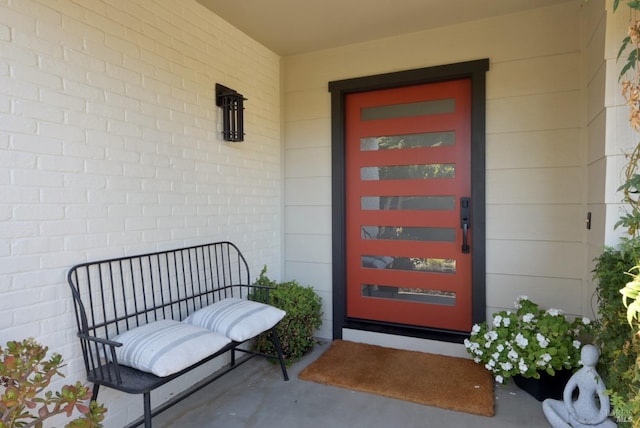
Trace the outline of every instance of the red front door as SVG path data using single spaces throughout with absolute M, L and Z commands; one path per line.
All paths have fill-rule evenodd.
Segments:
M 347 314 L 350 318 L 448 330 L 469 331 L 472 323 L 472 226 L 469 216 L 471 184 L 470 159 L 471 82 L 468 78 L 385 90 L 348 94 L 346 98 L 346 124 Z

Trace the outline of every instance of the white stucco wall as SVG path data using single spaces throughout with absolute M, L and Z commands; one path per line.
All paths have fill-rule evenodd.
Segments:
M 326 85 L 330 81 L 485 58 L 490 58 L 490 70 L 487 75 L 487 313 L 511 306 L 518 295 L 525 294 L 546 306 L 558 307 L 569 313 L 591 315 L 588 258 L 586 244 L 588 233 L 585 227 L 587 208 L 587 162 L 585 48 L 599 53 L 598 15 L 603 16 L 604 2 L 589 2 L 589 13 L 596 20 L 587 22 L 584 2 L 569 1 L 550 7 L 297 56 L 283 59 L 285 114 L 285 275 L 314 285 L 325 298 L 325 323 L 321 333 L 331 338 L 331 179 L 330 96 Z M 588 29 L 595 44 L 586 44 L 585 25 L 596 26 Z M 602 146 L 602 134 L 594 134 L 590 144 Z M 593 216 L 593 224 L 604 224 L 604 217 Z M 603 67 L 596 63 L 588 68 L 593 74 Z M 594 195 L 600 203 L 604 196 Z
M 65 357 L 67 380 L 84 379 L 70 296 L 65 276 L 69 267 L 83 261 L 220 240 L 234 241 L 246 255 L 255 278 L 265 263 L 275 279 L 281 274 L 282 200 L 280 58 L 192 0 L 102 0 L 64 1 L 42 0 L 0 1 L 0 343 L 32 336 Z M 247 97 L 245 116 L 245 143 L 225 143 L 220 137 L 221 123 L 215 101 L 215 83 L 232 87 Z M 99 396 L 109 409 L 106 427 L 119 427 L 142 413 L 142 399 L 104 389 Z M 199 377 L 182 380 L 187 386 Z M 170 387 L 160 394 L 168 397 Z

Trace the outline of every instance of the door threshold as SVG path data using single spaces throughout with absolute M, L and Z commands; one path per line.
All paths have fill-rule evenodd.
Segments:
M 444 342 L 435 340 L 405 336 L 394 335 L 383 333 L 362 330 L 348 329 L 346 328 L 342 330 L 343 334 L 343 340 L 400 349 L 429 353 L 470 359 L 471 358 L 463 344 L 458 343 Z

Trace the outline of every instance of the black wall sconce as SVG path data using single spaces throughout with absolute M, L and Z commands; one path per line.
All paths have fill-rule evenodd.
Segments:
M 216 105 L 222 108 L 223 122 L 223 130 L 222 132 L 224 141 L 240 142 L 244 140 L 244 127 L 243 112 L 244 110 L 243 101 L 248 100 L 236 91 L 220 84 L 216 84 Z

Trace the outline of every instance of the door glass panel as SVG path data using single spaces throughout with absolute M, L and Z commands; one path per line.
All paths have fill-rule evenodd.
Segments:
M 456 200 L 454 196 L 363 196 L 361 199 L 361 209 L 364 210 L 454 210 L 456 206 Z
M 445 242 L 455 242 L 456 238 L 456 230 L 452 228 L 413 227 L 401 226 L 362 226 L 363 238 L 368 239 L 414 241 Z
M 390 150 L 450 146 L 455 145 L 455 131 L 448 132 L 440 132 L 413 134 L 390 136 L 379 136 L 360 138 L 360 151 Z
M 441 164 L 413 165 L 390 166 L 361 167 L 361 180 L 368 181 L 394 180 L 413 179 L 455 178 L 455 164 L 446 164 Z
M 406 301 L 422 303 L 443 305 L 450 306 L 454 306 L 456 301 L 456 293 L 439 290 L 431 290 L 415 289 L 380 285 L 366 284 L 361 284 L 361 295 L 364 297 Z
M 385 269 L 389 269 L 405 271 L 413 271 L 435 273 L 450 273 L 452 274 L 456 272 L 456 261 L 452 259 L 426 258 L 404 257 L 397 257 L 385 255 L 363 255 L 361 258 L 361 266 L 364 268 Z
M 391 105 L 372 107 L 365 107 L 360 110 L 361 120 L 364 121 L 410 117 L 448 113 L 454 113 L 456 104 L 455 99 L 451 99 L 435 100 Z

